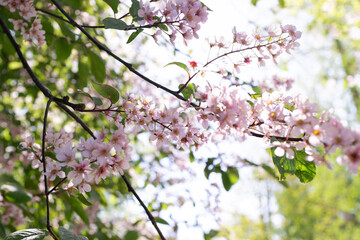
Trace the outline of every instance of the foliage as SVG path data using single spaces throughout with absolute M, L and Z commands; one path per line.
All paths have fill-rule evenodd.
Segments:
M 285 217 L 280 231 L 281 239 L 356 239 L 360 232 L 358 203 L 359 195 L 358 189 L 360 184 L 358 176 L 350 176 L 344 177 L 346 171 L 337 167 L 330 172 L 322 166 L 315 181 L 308 185 L 301 185 L 293 182 L 290 187 L 277 194 L 277 199 L 279 206 L 279 212 Z

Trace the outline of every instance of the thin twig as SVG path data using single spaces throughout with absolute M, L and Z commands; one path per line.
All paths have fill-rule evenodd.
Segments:
M 62 103 L 71 107 L 75 110 L 82 109 L 84 109 L 85 105 L 83 104 L 76 104 L 69 102 L 67 98 L 58 98 L 53 95 L 50 90 L 45 87 L 40 81 L 34 73 L 28 63 L 21 51 L 19 46 L 11 34 L 10 30 L 9 29 L 6 25 L 2 18 L 0 16 L 0 25 L 2 26 L 3 30 L 7 36 L 14 47 L 23 65 L 23 66 L 26 70 L 35 84 L 44 95 L 48 98 L 53 100 L 54 101 Z
M 143 202 L 134 189 L 131 185 L 129 181 L 125 175 L 126 174 L 121 174 L 121 175 L 127 186 L 129 192 L 133 193 L 133 194 L 141 205 L 145 211 L 148 217 L 152 223 L 159 235 L 162 240 L 166 240 L 166 239 L 163 235 L 157 224 L 155 219 L 151 213 Z
M 57 240 L 57 238 L 52 231 L 50 223 L 50 215 L 49 198 L 48 185 L 46 171 L 46 166 L 45 149 L 46 131 L 47 119 L 50 103 L 51 105 L 52 100 L 50 99 L 49 99 L 46 106 L 45 111 L 43 125 L 42 144 L 42 157 L 44 181 L 45 188 L 46 204 L 47 216 L 46 220 L 47 224 L 47 229 L 52 237 L 53 239 Z
M 304 139 L 302 138 L 285 137 L 278 136 L 269 136 L 269 138 L 275 138 L 275 139 L 284 141 L 299 142 L 304 141 Z M 252 131 L 249 131 L 250 135 L 254 136 L 255 137 L 263 138 L 266 135 L 262 134 L 256 133 Z
M 45 14 L 49 15 L 65 22 L 71 24 L 71 22 L 61 16 L 58 15 L 44 9 L 39 8 L 35 8 L 36 10 L 37 11 L 38 11 Z M 102 25 L 98 26 L 82 25 L 81 25 L 82 27 L 87 28 L 104 28 L 106 27 Z
M 67 179 L 67 177 L 64 178 L 55 185 L 48 193 L 49 196 L 54 190 L 56 190 L 57 187 Z
M 259 45 L 236 50 L 232 50 L 216 57 L 206 63 L 203 67 L 206 67 L 213 62 L 219 59 L 229 55 L 232 54 L 249 50 L 252 50 L 256 48 L 267 47 L 267 46 L 278 42 L 283 40 L 285 39 L 278 39 L 278 40 Z M 177 92 L 177 93 L 181 93 L 187 86 L 192 79 L 199 73 L 201 72 L 200 70 L 196 72 L 187 80 L 187 81 Z

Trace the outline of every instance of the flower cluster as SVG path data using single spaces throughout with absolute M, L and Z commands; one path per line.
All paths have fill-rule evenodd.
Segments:
M 197 32 L 200 28 L 200 23 L 205 23 L 208 15 L 207 11 L 207 7 L 203 5 L 200 1 L 196 0 L 168 0 L 164 1 L 161 1 L 161 3 L 157 4 L 152 3 L 152 1 L 145 1 L 147 2 L 140 1 L 140 8 L 137 15 L 143 19 L 139 21 L 139 24 L 143 25 L 146 23 L 156 26 L 159 26 L 160 24 L 165 25 L 171 30 L 171 33 L 166 33 L 170 38 L 170 40 L 173 44 L 175 40 L 178 33 L 182 35 L 185 40 L 189 40 L 193 38 L 193 37 L 198 38 Z M 162 30 L 158 30 L 154 35 L 155 40 Z M 162 29 L 166 32 L 164 27 L 160 29 Z
M 158 148 L 166 147 L 171 143 L 176 144 L 177 148 L 188 149 L 191 145 L 199 146 L 206 142 L 207 138 L 205 133 L 203 132 L 194 124 L 190 115 L 181 114 L 189 107 L 186 104 L 180 108 L 175 107 L 171 108 L 164 107 L 163 109 L 158 108 L 149 98 L 137 97 L 133 95 L 129 95 L 123 102 L 120 108 L 123 110 L 126 116 L 126 129 L 132 129 L 132 133 L 137 133 L 143 129 L 151 133 L 150 140 L 155 141 Z
M 91 191 L 90 184 L 94 182 L 98 184 L 100 180 L 105 178 L 110 175 L 114 175 L 120 173 L 129 168 L 129 161 L 132 148 L 129 145 L 129 141 L 126 137 L 122 125 L 118 124 L 118 129 L 112 134 L 111 138 L 106 141 L 107 134 L 105 130 L 95 132 L 96 138 L 91 137 L 87 139 L 82 138 L 79 144 L 73 146 L 72 134 L 66 132 L 62 130 L 58 133 L 53 133 L 51 129 L 47 133 L 46 141 L 47 145 L 46 151 L 53 151 L 56 157 L 46 157 L 46 170 L 45 174 L 51 182 L 58 178 L 63 178 L 67 177 L 69 180 L 67 186 L 63 187 L 71 193 L 76 187 L 81 193 Z M 43 166 L 40 160 L 41 150 L 37 144 L 29 137 L 27 141 L 22 143 L 22 147 L 31 150 L 28 158 L 32 159 L 32 166 L 43 172 Z
M 2 197 L 0 194 L 0 207 L 4 208 L 7 210 L 3 213 L 5 214 L 2 214 L 1 219 L 2 224 L 7 225 L 12 221 L 12 225 L 16 227 L 20 225 L 22 225 L 26 223 L 26 218 L 25 218 L 22 210 L 16 205 L 15 204 L 4 201 L 2 201 Z
M 264 79 L 264 80 L 260 82 L 260 86 L 263 92 L 271 92 L 275 90 L 285 89 L 287 91 L 291 89 L 294 82 L 294 79 L 290 78 L 280 78 L 279 76 L 275 75 L 269 80 L 270 79 Z
M 262 31 L 258 29 L 251 35 L 245 32 L 239 32 L 234 26 L 233 31 L 233 41 L 227 41 L 223 36 L 213 41 L 209 40 L 210 49 L 217 47 L 216 56 L 208 63 L 210 63 L 217 59 L 225 57 L 225 56 L 230 58 L 230 64 L 237 73 L 239 73 L 242 66 L 245 66 L 253 62 L 257 62 L 259 66 L 265 66 L 267 59 L 271 59 L 277 64 L 277 58 L 284 52 L 290 54 L 290 50 L 294 49 L 300 45 L 297 41 L 301 36 L 301 32 L 296 30 L 296 27 L 292 25 L 284 25 L 286 26 L 274 27 L 269 27 Z M 219 66 L 218 73 L 228 77 L 228 72 L 225 67 Z M 224 60 L 225 66 L 229 64 Z
M 35 9 L 33 5 L 33 0 L 0 0 L 0 6 L 6 6 L 9 8 L 10 12 L 14 12 L 18 11 L 22 19 L 10 19 L 8 20 L 14 24 L 14 30 L 19 31 L 25 40 L 31 44 L 40 47 L 45 43 L 45 32 L 42 28 L 41 20 L 37 18 L 37 14 Z M 32 26 L 28 27 L 30 23 Z M 32 20 L 35 16 L 35 18 L 32 22 Z
M 314 160 L 318 163 L 325 162 L 325 155 L 334 153 L 337 148 L 342 149 L 343 155 L 338 156 L 338 163 L 348 163 L 350 170 L 356 172 L 360 163 L 360 136 L 359 132 L 347 128 L 332 115 L 328 112 L 320 112 L 317 105 L 309 102 L 307 98 L 301 96 L 289 97 L 285 97 L 277 93 L 265 94 L 254 102 L 254 106 L 252 116 L 254 120 L 253 128 L 260 132 L 268 138 L 271 136 L 281 136 L 285 141 L 275 141 L 271 145 L 277 147 L 275 154 L 282 157 L 285 153 L 288 158 L 294 158 L 294 150 L 305 150 L 308 160 Z

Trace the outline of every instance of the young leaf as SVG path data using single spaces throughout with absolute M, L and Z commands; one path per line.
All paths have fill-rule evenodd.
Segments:
M 169 225 L 169 223 L 163 219 L 159 217 L 155 217 L 155 221 L 158 223 L 165 224 L 165 225 Z
M 119 19 L 113 18 L 106 18 L 102 21 L 106 29 L 114 29 L 123 30 L 127 28 L 132 26 L 133 25 L 128 25 L 123 21 Z
M 79 201 L 80 199 L 80 202 L 87 206 L 91 206 L 93 204 L 87 200 L 83 194 L 79 193 L 77 194 Z
M 139 232 L 131 230 L 128 230 L 123 239 L 126 240 L 137 240 L 139 237 Z
M 183 63 L 179 62 L 172 62 L 167 64 L 163 67 L 165 67 L 171 65 L 176 65 L 180 67 L 186 71 L 187 72 L 188 72 L 187 67 L 187 65 Z
M 71 208 L 74 212 L 76 212 L 79 216 L 85 223 L 85 224 L 89 225 L 89 221 L 88 216 L 83 207 L 83 206 L 79 200 L 75 197 L 69 197 L 67 194 L 63 193 L 65 194 L 60 195 L 64 200 Z
M 195 160 L 193 152 L 190 148 L 190 153 L 189 157 L 191 162 L 195 162 L 193 161 Z
M 57 38 L 54 44 L 55 49 L 55 53 L 59 62 L 65 61 L 70 55 L 72 50 L 72 45 L 68 43 L 68 42 L 66 39 L 62 38 Z
M 87 93 L 79 89 L 78 88 L 77 92 L 85 96 L 90 98 L 94 103 L 96 106 L 100 106 L 104 104 L 103 103 L 101 99 L 97 97 L 94 97 Z
M 251 0 L 251 2 L 255 7 L 256 5 L 259 0 Z
M 189 99 L 191 96 L 195 91 L 195 86 L 191 83 L 190 83 L 181 91 L 183 92 L 181 92 L 185 99 Z M 185 85 L 183 84 L 181 84 L 178 86 L 179 90 Z
M 118 11 L 119 0 L 104 0 L 104 2 L 105 2 L 111 7 L 114 12 L 115 13 L 119 12 Z
M 18 231 L 17 231 L 7 236 L 4 240 L 41 240 L 49 234 L 47 231 L 39 229 L 26 229 Z
M 160 24 L 158 25 L 160 29 L 164 30 L 166 33 L 168 31 L 168 27 L 164 24 Z
M 105 63 L 103 59 L 100 56 L 93 52 L 89 50 L 88 52 L 88 56 L 90 60 L 91 70 L 95 78 L 98 82 L 104 82 L 106 75 Z
M 285 6 L 285 0 L 279 0 L 279 4 L 281 8 L 284 8 Z
M 138 21 L 143 19 L 138 16 L 138 10 L 140 9 L 140 5 L 138 0 L 132 0 L 132 4 L 129 10 L 130 15 L 133 17 L 134 21 Z
M 300 151 L 293 151 L 295 152 L 296 166 L 296 170 L 295 174 L 299 179 L 302 183 L 306 183 L 312 181 L 316 174 L 316 166 L 314 162 L 307 161 L 306 158 L 307 155 L 304 150 Z
M 256 94 L 260 94 L 261 96 L 262 93 L 261 88 L 258 86 L 251 85 L 252 89 Z
M 233 185 L 239 180 L 239 176 L 238 169 L 234 167 L 228 167 L 227 172 L 228 173 L 231 184 L 232 185 Z
M 290 174 L 291 175 L 295 174 L 296 170 L 296 160 L 294 159 L 290 159 L 286 158 L 285 154 L 281 157 L 276 156 L 274 152 L 276 148 L 274 147 L 272 148 L 271 149 L 271 154 L 273 161 L 274 164 L 278 170 L 280 174 L 279 180 L 281 181 L 286 180 L 286 176 Z
M 84 236 L 78 235 L 77 235 L 73 233 L 61 226 L 59 228 L 59 233 L 58 231 L 60 238 L 60 240 L 88 240 L 88 238 Z
M 219 231 L 215 230 L 212 229 L 209 233 L 204 233 L 204 239 L 206 240 L 210 240 L 214 238 L 214 237 L 218 235 Z
M 134 32 L 130 35 L 128 41 L 127 39 L 127 44 L 131 43 L 143 30 L 144 29 L 138 29 L 138 30 Z
M 105 84 L 101 84 L 93 82 L 92 85 L 96 91 L 98 93 L 103 97 L 109 99 L 113 105 L 114 104 L 119 100 L 120 95 L 118 91 L 116 89 L 109 85 Z
M 223 172 L 223 171 L 221 172 L 222 182 L 224 187 L 226 191 L 229 191 L 232 185 L 231 182 L 230 178 L 227 172 Z
M 78 68 L 78 76 L 76 84 L 77 88 L 82 89 L 86 87 L 87 87 L 89 76 L 89 74 L 90 70 L 88 65 L 81 61 L 79 61 Z

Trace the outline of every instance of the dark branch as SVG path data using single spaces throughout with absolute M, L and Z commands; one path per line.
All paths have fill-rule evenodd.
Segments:
M 67 23 L 72 24 L 71 22 L 61 16 L 58 15 L 44 9 L 36 8 L 35 7 L 36 11 L 38 11 L 42 13 L 46 14 L 61 20 Z M 87 28 L 104 28 L 106 27 L 102 25 L 100 26 L 93 26 L 85 25 L 81 25 L 82 27 Z
M 55 185 L 48 193 L 49 196 L 54 190 L 56 190 L 57 187 L 67 179 L 67 177 L 64 178 Z
M 275 139 L 284 141 L 299 142 L 304 141 L 304 139 L 302 138 L 285 137 L 278 136 L 269 136 L 269 138 L 275 138 Z M 266 135 L 262 134 L 256 133 L 252 131 L 249 131 L 250 135 L 256 137 L 262 138 Z
M 43 165 L 44 181 L 45 188 L 46 204 L 47 216 L 46 220 L 47 224 L 47 228 L 49 232 L 53 239 L 57 240 L 57 238 L 52 231 L 50 223 L 50 215 L 49 198 L 48 185 L 46 171 L 46 166 L 45 149 L 46 131 L 47 119 L 50 103 L 51 105 L 52 100 L 50 99 L 49 99 L 46 106 L 44 117 L 43 125 L 42 144 L 42 161 Z
M 158 226 L 155 219 L 151 213 L 143 202 L 134 189 L 131 185 L 129 181 L 125 175 L 126 174 L 121 174 L 121 175 L 127 186 L 129 192 L 133 193 L 133 194 L 141 205 L 145 211 L 148 217 L 152 223 L 159 235 L 162 240 L 166 240 Z

